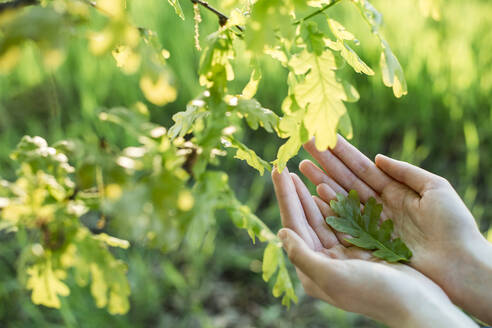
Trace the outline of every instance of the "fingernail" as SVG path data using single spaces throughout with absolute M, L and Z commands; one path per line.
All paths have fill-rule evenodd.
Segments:
M 285 244 L 288 238 L 288 234 L 286 230 L 284 229 L 282 229 L 278 232 L 277 236 L 279 237 L 283 244 Z
M 387 159 L 388 157 L 382 154 L 377 154 L 375 157 L 376 160 L 378 157 L 382 158 Z

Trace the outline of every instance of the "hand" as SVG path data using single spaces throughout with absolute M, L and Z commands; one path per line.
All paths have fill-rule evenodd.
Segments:
M 324 221 L 324 217 L 333 215 L 329 206 L 319 198 L 312 198 L 306 187 L 296 175 L 290 175 L 285 168 L 282 173 L 273 172 L 273 178 L 284 228 L 278 233 L 290 259 L 295 266 L 306 293 L 345 310 L 366 315 L 393 327 L 477 327 L 474 323 L 453 305 L 441 288 L 429 279 L 414 269 L 404 264 L 390 264 L 373 258 L 370 252 L 351 246 L 346 247 L 340 243 L 334 233 Z M 334 191 L 330 190 L 334 196 Z
M 443 178 L 404 162 L 397 161 L 381 155 L 376 156 L 375 164 L 340 136 L 335 149 L 321 152 L 316 149 L 313 141 L 306 143 L 305 148 L 321 165 L 325 172 L 309 161 L 303 161 L 300 166 L 301 171 L 316 185 L 319 196 L 326 201 L 334 197 L 334 192 L 346 193 L 352 189 L 357 190 L 363 203 L 373 196 L 383 204 L 382 218 L 392 218 L 395 224 L 395 231 L 413 252 L 410 265 L 430 278 L 443 288 L 453 302 L 484 321 L 492 323 L 492 248 L 480 233 L 473 217 L 449 183 Z

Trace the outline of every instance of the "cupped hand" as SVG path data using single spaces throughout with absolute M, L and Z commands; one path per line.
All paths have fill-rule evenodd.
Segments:
M 324 217 L 334 215 L 327 203 L 319 198 L 311 196 L 306 187 L 298 177 L 285 169 L 280 174 L 275 169 L 272 175 L 281 213 L 282 223 L 285 228 L 280 231 L 279 235 L 291 261 L 295 265 L 299 277 L 307 294 L 325 301 L 341 309 L 366 315 L 393 327 L 475 327 L 476 325 L 453 305 L 439 286 L 413 268 L 402 264 L 390 264 L 372 257 L 371 253 L 352 246 L 345 246 L 339 242 L 341 235 L 337 236 L 324 221 Z M 335 193 L 329 186 L 324 186 L 333 197 Z
M 382 219 L 391 218 L 395 225 L 395 231 L 413 252 L 410 265 L 440 285 L 456 304 L 485 321 L 492 322 L 492 295 L 490 291 L 492 287 L 492 248 L 480 233 L 473 217 L 451 185 L 443 178 L 415 166 L 380 155 L 376 156 L 375 163 L 370 160 L 340 136 L 334 149 L 320 152 L 316 148 L 313 140 L 306 144 L 305 148 L 318 162 L 323 170 L 310 161 L 303 161 L 300 166 L 301 172 L 312 182 L 317 185 L 317 192 L 322 200 L 328 201 L 334 197 L 335 192 L 344 194 L 354 188 L 364 203 L 372 196 L 383 205 Z M 484 286 L 488 290 L 484 294 Z

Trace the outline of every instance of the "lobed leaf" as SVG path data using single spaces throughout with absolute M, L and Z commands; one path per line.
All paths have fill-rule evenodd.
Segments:
M 248 165 L 258 170 L 261 176 L 264 174 L 265 169 L 269 171 L 272 169 L 269 163 L 261 158 L 251 149 L 233 137 L 230 136 L 225 138 L 227 147 L 231 147 L 237 149 L 235 156 L 235 158 L 246 161 Z
M 338 217 L 331 216 L 326 218 L 326 222 L 334 229 L 340 232 L 348 234 L 353 237 L 345 240 L 356 246 L 364 249 L 373 250 L 373 255 L 384 260 L 389 262 L 410 261 L 412 253 L 400 238 L 392 239 L 393 227 L 393 222 L 390 218 L 379 224 L 382 209 L 382 205 L 377 203 L 375 199 L 371 197 L 365 205 L 364 210 L 361 212 L 359 198 L 356 190 L 351 190 L 348 196 L 337 195 L 337 199 L 330 202 L 331 207 Z

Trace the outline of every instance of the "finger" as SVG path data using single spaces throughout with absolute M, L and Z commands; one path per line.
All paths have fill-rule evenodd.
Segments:
M 275 168 L 272 173 L 272 179 L 279 206 L 283 226 L 293 230 L 312 248 L 320 246 L 319 238 L 316 244 L 317 237 L 307 222 L 302 205 L 297 194 L 294 184 L 286 167 L 280 174 Z
M 371 197 L 377 198 L 377 194 L 351 171 L 348 167 L 329 150 L 321 152 L 317 150 L 313 139 L 304 145 L 304 148 L 317 160 L 328 175 L 332 178 L 347 191 L 354 189 L 358 192 L 360 199 L 365 203 Z
M 291 262 L 298 268 L 311 280 L 323 290 L 327 295 L 331 295 L 330 291 L 333 287 L 342 285 L 346 274 L 343 269 L 343 261 L 328 258 L 320 253 L 313 251 L 305 242 L 302 238 L 293 231 L 286 228 L 284 228 L 279 231 L 278 235 L 282 242 L 282 244 Z
M 312 196 L 313 199 L 317 205 L 324 218 L 325 218 L 329 216 L 334 216 L 336 215 L 334 211 L 333 211 L 328 203 L 319 197 L 317 196 Z
M 304 160 L 300 163 L 299 168 L 300 170 L 313 184 L 318 185 L 322 183 L 325 183 L 331 187 L 336 193 L 340 193 L 346 195 L 347 191 L 336 182 L 328 175 L 315 164 L 309 160 Z
M 375 191 L 380 194 L 386 186 L 393 181 L 393 180 L 382 171 L 368 158 L 355 147 L 343 138 L 342 136 L 338 135 L 338 139 L 335 147 L 333 148 L 332 153 L 337 157 L 359 178 Z
M 394 179 L 404 184 L 422 196 L 425 191 L 435 188 L 446 183 L 445 179 L 425 170 L 405 162 L 396 160 L 380 154 L 378 154 L 375 159 L 376 165 Z
M 327 248 L 331 248 L 336 244 L 338 244 L 338 239 L 330 228 L 325 222 L 323 216 L 320 211 L 307 188 L 301 180 L 296 174 L 291 173 L 292 178 L 299 198 L 303 207 L 307 220 L 309 224 L 317 235 L 323 247 Z
M 316 196 L 313 196 L 313 198 L 324 218 L 331 216 L 336 216 L 336 215 L 331 208 L 325 201 L 320 198 Z M 338 240 L 341 244 L 345 246 L 350 246 L 351 244 L 345 240 L 348 238 L 351 238 L 351 236 L 347 234 L 342 233 L 332 229 L 334 232 Z

